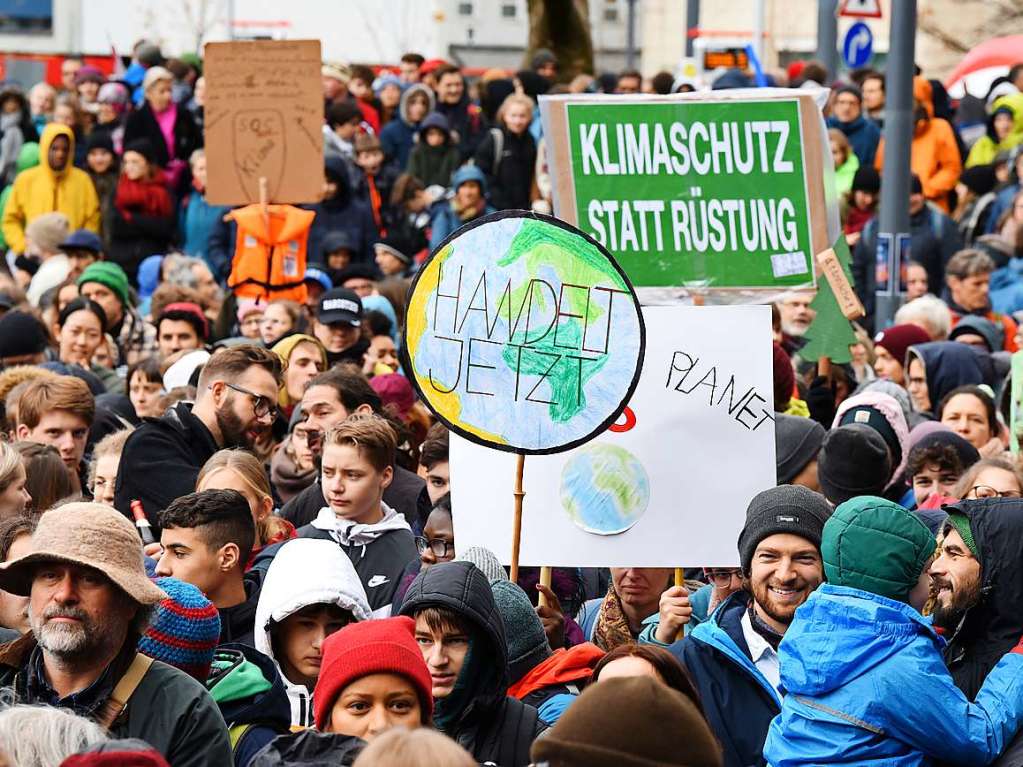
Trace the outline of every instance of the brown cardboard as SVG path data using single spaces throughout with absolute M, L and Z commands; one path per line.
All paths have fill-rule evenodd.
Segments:
M 834 295 L 843 314 L 848 320 L 857 320 L 865 315 L 865 311 L 843 269 L 837 256 L 832 248 L 828 248 L 816 255 L 815 259 L 820 272 L 826 277 Z
M 259 202 L 260 178 L 265 178 L 269 203 L 305 203 L 319 200 L 323 187 L 323 107 L 320 42 L 316 40 L 250 41 L 207 43 L 204 54 L 204 72 L 206 80 L 205 139 L 207 162 L 207 200 L 213 205 L 242 205 Z

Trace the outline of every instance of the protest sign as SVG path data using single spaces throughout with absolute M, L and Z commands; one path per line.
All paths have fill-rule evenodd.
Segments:
M 205 117 L 205 141 L 207 160 L 207 200 L 214 205 L 242 205 L 259 202 L 286 203 L 314 202 L 321 197 L 323 186 L 323 140 L 321 130 L 323 119 L 320 42 L 316 40 L 289 41 L 243 41 L 206 44 L 204 58 L 206 84 Z M 265 199 L 260 198 L 260 179 L 264 179 Z
M 543 499 L 542 513 L 525 513 L 522 522 L 521 564 L 535 566 L 601 567 L 656 566 L 730 566 L 738 564 L 736 543 L 748 503 L 757 492 L 776 485 L 770 308 L 766 306 L 697 307 L 644 307 L 647 337 L 644 369 L 635 393 L 619 422 L 584 445 L 567 452 L 530 458 L 523 485 L 528 499 Z M 512 488 L 514 457 L 452 436 L 450 450 L 455 531 L 458 549 L 485 545 L 504 562 L 510 562 L 513 541 Z
M 720 289 L 782 289 L 815 285 L 813 257 L 830 245 L 824 188 L 823 123 L 812 93 L 790 90 L 612 98 L 581 95 L 540 97 L 557 216 L 589 233 L 610 250 L 637 288 L 681 286 Z
M 450 236 L 423 265 L 410 288 L 403 365 L 424 403 L 454 432 L 488 447 L 525 454 L 543 454 L 568 449 L 603 431 L 620 415 L 636 385 L 643 359 L 644 329 L 636 295 L 612 257 L 591 238 L 554 218 L 518 211 L 505 211 L 478 219 Z

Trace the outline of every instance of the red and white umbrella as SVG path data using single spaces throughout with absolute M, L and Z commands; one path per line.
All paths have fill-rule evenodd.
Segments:
M 1006 74 L 1010 66 L 1023 61 L 1023 35 L 1013 35 L 990 39 L 976 46 L 968 52 L 945 80 L 945 86 L 951 98 L 962 98 L 967 91 L 972 95 L 983 98 L 995 79 Z

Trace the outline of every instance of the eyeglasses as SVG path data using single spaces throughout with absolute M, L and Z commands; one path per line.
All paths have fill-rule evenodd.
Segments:
M 223 382 L 225 386 L 233 390 L 251 397 L 254 401 L 253 408 L 254 415 L 258 418 L 263 418 L 269 415 L 271 420 L 277 419 L 278 411 L 277 406 L 265 397 L 259 395 L 240 386 L 227 382 Z
M 417 549 L 421 555 L 429 548 L 437 558 L 443 558 L 448 556 L 449 552 L 454 553 L 453 543 L 440 539 L 427 539 L 424 537 L 420 536 L 415 538 Z
M 999 491 L 989 486 L 983 485 L 974 485 L 967 494 L 968 498 L 980 499 L 987 498 L 1021 498 L 1021 492 L 1016 490 L 1004 491 Z
M 705 569 L 706 575 L 713 585 L 720 587 L 729 586 L 733 578 L 741 578 L 741 569 L 737 568 L 730 568 L 726 569 Z

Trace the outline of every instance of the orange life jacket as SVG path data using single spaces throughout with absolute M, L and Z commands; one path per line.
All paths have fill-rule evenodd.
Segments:
M 269 205 L 269 231 L 267 231 L 267 218 L 261 205 L 252 204 L 226 214 L 237 223 L 236 245 L 228 285 L 238 297 L 269 301 L 287 299 L 302 303 L 307 299 L 307 289 L 304 280 L 307 258 L 308 235 L 316 213 L 289 205 Z

